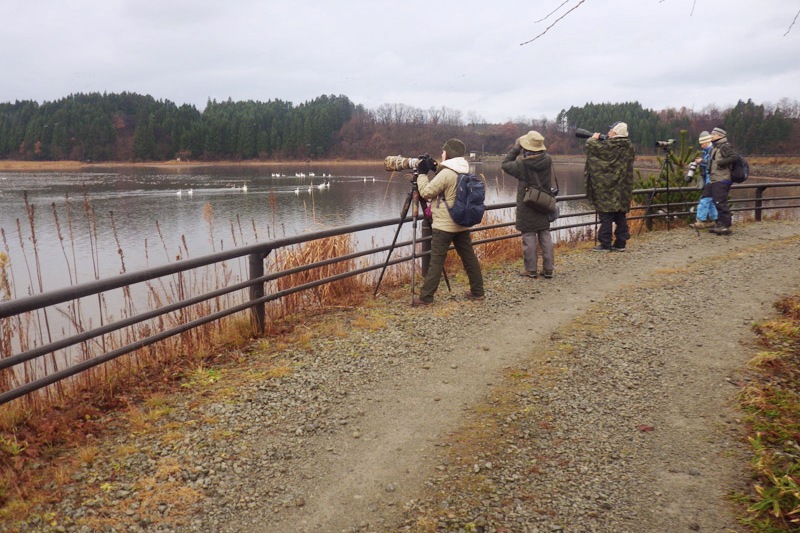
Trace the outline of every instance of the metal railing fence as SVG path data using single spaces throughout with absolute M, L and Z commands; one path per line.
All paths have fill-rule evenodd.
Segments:
M 249 271 L 246 280 L 212 291 L 178 301 L 59 339 L 0 359 L 0 372 L 13 372 L 21 365 L 108 334 L 238 291 L 249 290 L 249 299 L 193 320 L 156 332 L 120 347 L 94 356 L 0 393 L 0 405 L 120 357 L 200 326 L 249 309 L 257 331 L 263 334 L 266 320 L 266 304 L 296 293 L 412 260 L 422 254 L 409 253 L 388 259 L 376 255 L 411 248 L 412 241 L 397 242 L 394 246 L 383 245 L 276 272 L 265 273 L 265 260 L 273 251 L 323 239 L 401 225 L 413 221 L 409 215 L 405 220 L 395 218 L 337 228 L 259 243 L 182 261 L 0 303 L 0 320 L 12 320 L 20 316 L 109 291 L 155 280 L 232 260 L 246 257 Z M 636 198 L 644 198 L 630 213 L 629 220 L 645 220 L 648 226 L 656 219 L 667 219 L 667 229 L 671 220 L 691 213 L 690 207 L 696 203 L 697 188 L 658 188 L 633 191 Z M 733 212 L 753 212 L 755 220 L 761 221 L 764 211 L 778 209 L 797 209 L 800 205 L 800 181 L 733 185 L 732 192 L 754 190 L 754 198 L 731 198 Z M 336 263 L 352 264 L 352 260 L 375 255 L 376 260 L 367 265 L 268 294 L 265 289 L 268 283 L 290 275 Z M 572 206 L 573 210 L 562 215 L 552 229 L 560 231 L 596 225 L 596 212 L 586 209 L 586 195 L 566 195 L 558 197 L 558 202 Z M 473 240 L 476 246 L 491 242 L 518 237 L 520 233 L 512 231 Z M 473 232 L 513 227 L 513 214 L 510 220 L 474 227 Z M 766 190 L 794 188 L 793 194 L 765 197 Z M 488 212 L 514 208 L 515 203 L 509 202 L 486 206 Z M 662 194 L 667 196 L 677 194 L 684 197 L 676 202 L 653 201 Z M 423 242 L 431 237 L 421 237 L 416 242 Z

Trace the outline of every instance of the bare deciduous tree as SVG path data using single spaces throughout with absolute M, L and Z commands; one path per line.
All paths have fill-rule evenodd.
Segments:
M 584 0 L 578 0 L 577 3 L 564 13 L 537 35 L 533 38 L 520 44 L 521 46 L 531 43 L 535 41 L 547 33 L 551 28 L 557 24 L 586 1 Z M 534 22 L 535 23 L 543 22 L 552 16 L 557 12 L 570 1 L 568 0 L 564 0 L 560 5 L 542 18 Z M 800 16 L 800 9 L 795 15 L 791 23 L 784 34 L 786 37 L 790 32 Z M 696 0 L 694 0 L 692 6 L 690 16 L 693 15 L 696 5 Z M 660 4 L 665 0 L 660 0 Z

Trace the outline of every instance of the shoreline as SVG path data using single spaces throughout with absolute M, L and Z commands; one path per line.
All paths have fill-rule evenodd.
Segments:
M 273 167 L 291 165 L 325 165 L 329 166 L 344 165 L 367 165 L 383 164 L 383 160 L 328 160 L 301 161 L 295 160 L 267 161 L 254 160 L 238 161 L 215 161 L 211 162 L 193 161 L 187 162 L 172 160 L 168 161 L 138 162 L 102 162 L 90 163 L 78 161 L 34 161 L 0 160 L 0 172 L 20 171 L 25 172 L 32 171 L 79 171 L 102 168 L 175 168 L 179 169 L 209 167 Z
M 0 173 L 9 172 L 43 172 L 66 171 L 80 172 L 95 169 L 126 169 L 133 168 L 186 169 L 210 167 L 271 168 L 291 166 L 324 166 L 328 167 L 345 166 L 383 166 L 383 160 L 360 160 L 322 159 L 312 161 L 290 160 L 256 160 L 234 161 L 179 161 L 175 160 L 143 162 L 120 162 L 116 161 L 90 163 L 79 161 L 40 161 L 0 160 Z M 800 164 L 797 157 L 756 156 L 748 158 L 752 176 L 764 178 L 800 179 Z M 651 170 L 658 167 L 660 163 L 656 155 L 641 155 L 636 158 L 637 168 Z M 554 161 L 564 164 L 583 164 L 586 156 L 574 154 L 570 155 L 553 155 Z M 502 161 L 502 156 L 485 156 L 482 161 L 487 162 Z

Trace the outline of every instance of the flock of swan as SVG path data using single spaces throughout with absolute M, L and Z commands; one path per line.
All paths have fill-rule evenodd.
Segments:
M 329 189 L 331 185 L 331 174 L 322 173 L 323 181 L 314 185 L 313 179 L 307 186 L 299 186 L 294 189 L 294 194 L 298 195 L 302 192 L 306 192 L 311 193 L 315 190 L 322 190 Z M 180 189 L 175 192 L 176 197 L 189 196 L 193 196 L 194 192 L 191 188 L 186 190 Z M 240 186 L 231 186 L 229 189 L 246 193 L 248 189 L 247 183 L 244 183 Z M 297 172 L 294 177 L 303 178 L 312 178 L 316 177 L 316 173 L 307 173 Z M 376 177 L 363 177 L 363 182 L 367 183 L 371 181 L 372 183 L 376 182 Z M 272 173 L 271 177 L 286 177 L 286 174 L 276 173 Z

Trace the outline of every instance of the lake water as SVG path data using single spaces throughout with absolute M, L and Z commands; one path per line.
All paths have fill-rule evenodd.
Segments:
M 198 257 L 215 251 L 323 229 L 398 217 L 411 185 L 401 174 L 386 172 L 381 165 L 319 165 L 300 164 L 280 166 L 243 166 L 163 168 L 102 168 L 76 172 L 0 172 L 0 225 L 6 241 L 1 245 L 9 254 L 16 297 L 41 292 L 39 278 L 44 291 L 117 274 L 172 262 L 177 258 Z M 474 170 L 488 179 L 487 203 L 509 202 L 514 199 L 516 180 L 502 173 L 499 163 L 479 164 Z M 581 165 L 556 165 L 562 195 L 582 193 Z M 390 243 L 393 231 L 379 236 L 378 242 Z M 25 205 L 25 196 L 33 215 L 33 234 Z M 73 272 L 73 256 L 79 258 L 77 272 Z M 34 236 L 40 260 L 34 257 Z

